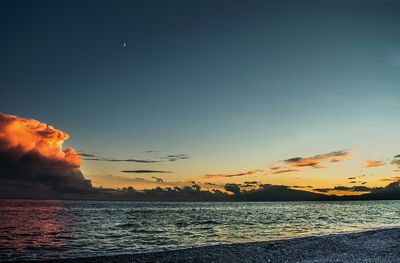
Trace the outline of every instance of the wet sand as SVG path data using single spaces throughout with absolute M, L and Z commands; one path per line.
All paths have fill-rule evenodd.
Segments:
M 70 259 L 63 259 L 40 261 L 41 262 L 54 263 L 75 262 L 79 263 L 132 262 L 400 262 L 400 228 L 393 229 L 385 229 L 354 233 L 342 234 L 335 234 L 323 236 L 315 236 L 282 240 L 252 243 L 210 246 L 178 250 L 171 251 L 111 256 Z

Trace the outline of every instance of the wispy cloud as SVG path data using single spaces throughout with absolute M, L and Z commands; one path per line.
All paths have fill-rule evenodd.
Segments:
M 330 188 L 314 188 L 313 190 L 317 192 L 324 193 L 326 193 L 330 191 L 332 189 Z
M 317 192 L 326 193 L 332 191 L 339 191 L 358 192 L 369 192 L 372 190 L 376 189 L 377 188 L 372 188 L 362 185 L 358 185 L 360 186 L 349 186 L 351 187 L 345 186 L 336 186 L 332 188 L 314 188 L 313 190 Z
M 392 164 L 396 166 L 396 167 L 395 171 L 399 171 L 400 169 L 400 154 L 399 154 L 395 156 L 394 157 L 394 158 L 392 162 L 390 163 Z
M 310 157 L 295 157 L 283 160 L 276 163 L 270 165 L 270 170 L 271 174 L 281 174 L 295 172 L 302 172 L 299 168 L 310 167 L 316 169 L 328 168 L 321 163 L 335 163 L 346 160 L 350 158 L 350 150 L 339 150 L 341 151 L 336 151 L 324 154 L 320 154 Z
M 362 192 L 367 192 L 372 190 L 374 188 L 372 188 L 365 186 L 354 186 L 350 187 L 342 186 L 337 186 L 332 189 L 334 190 L 341 191 L 345 191 Z
M 155 179 L 155 182 L 160 183 L 164 182 L 165 181 L 161 178 L 155 177 L 154 176 L 151 178 Z
M 283 161 L 287 166 L 292 167 L 311 167 L 315 169 L 326 168 L 326 167 L 321 165 L 321 163 L 328 163 L 326 162 L 334 163 L 349 159 L 350 157 L 350 151 L 348 150 L 339 150 L 341 151 L 336 151 L 324 154 L 321 154 L 310 157 L 296 157 L 284 160 Z
M 161 159 L 163 159 L 173 162 L 179 160 L 189 159 L 190 157 L 189 155 L 185 154 L 170 154 L 164 157 L 161 157 Z
M 143 174 L 152 173 L 173 173 L 170 171 L 154 170 L 123 170 L 120 172 L 127 173 L 145 173 Z
M 80 152 L 78 152 L 78 155 L 82 156 L 80 157 L 84 157 L 91 158 L 96 157 L 96 155 L 95 154 Z
M 99 157 L 94 154 L 84 153 L 79 153 L 80 156 L 84 157 L 84 160 L 91 161 L 115 162 L 125 162 L 146 163 L 157 163 L 169 161 L 170 162 L 174 162 L 178 160 L 190 159 L 189 158 L 191 157 L 187 154 L 170 154 L 165 156 L 148 159 L 125 158 L 111 158 Z M 145 153 L 156 153 L 156 151 L 148 151 Z
M 362 167 L 369 168 L 373 167 L 377 167 L 385 165 L 385 163 L 381 161 L 377 160 L 367 160 L 363 165 L 362 163 Z
M 208 174 L 203 177 L 209 179 L 216 178 L 221 178 L 228 177 L 226 178 L 232 177 L 236 177 L 248 175 L 252 175 L 261 172 L 263 172 L 263 170 L 262 170 L 256 169 L 258 170 L 251 170 L 242 172 L 234 173 L 228 173 L 212 174 Z
M 260 182 L 256 181 L 247 181 L 243 183 L 246 185 L 256 185 Z
M 95 161 L 115 162 L 127 162 L 144 163 L 157 163 L 162 162 L 157 160 L 152 160 L 134 159 L 120 159 L 102 158 L 84 158 L 84 160 Z
M 297 172 L 301 172 L 300 170 L 296 169 L 286 169 L 282 170 L 277 170 L 272 172 L 272 174 L 277 174 L 288 173 Z
M 297 188 L 304 189 L 310 188 L 309 189 L 313 188 L 313 187 L 309 185 L 310 186 L 301 186 L 296 185 L 292 186 L 289 187 L 293 188 Z
M 399 181 L 400 180 L 400 176 L 393 176 L 395 177 L 388 178 L 380 179 L 380 181 Z

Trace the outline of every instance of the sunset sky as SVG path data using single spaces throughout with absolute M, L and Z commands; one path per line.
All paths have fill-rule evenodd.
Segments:
M 63 145 L 64 150 L 71 146 L 83 159 L 80 169 L 84 177 L 91 180 L 93 185 L 112 188 L 132 186 L 136 189 L 187 185 L 194 181 L 206 189 L 219 188 L 226 183 L 256 182 L 260 184 L 274 184 L 325 189 L 337 186 L 382 186 L 399 179 L 400 129 L 400 2 L 385 0 L 287 1 L 202 1 L 0 1 L 0 112 L 17 116 L 17 120 L 32 119 L 51 125 L 70 136 Z M 4 129 L 0 142 L 11 142 L 10 119 L 2 116 L 1 124 Z M 51 132 L 46 129 L 42 139 Z M 335 190 L 327 193 L 344 194 Z

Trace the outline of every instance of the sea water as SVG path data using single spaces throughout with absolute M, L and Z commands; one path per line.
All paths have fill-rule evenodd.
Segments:
M 15 200 L 1 199 L 0 204 L 0 260 L 67 258 L 169 250 L 208 245 L 261 241 L 316 235 L 357 231 L 369 229 L 395 227 L 400 226 L 400 201 L 299 202 L 144 202 L 118 201 L 73 201 L 51 200 Z

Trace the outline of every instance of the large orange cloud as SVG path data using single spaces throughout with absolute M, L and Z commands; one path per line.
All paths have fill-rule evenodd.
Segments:
M 27 119 L 11 115 L 0 113 L 0 152 L 9 151 L 14 149 L 17 154 L 21 156 L 27 153 L 36 153 L 45 158 L 57 160 L 78 168 L 81 164 L 81 158 L 72 148 L 68 148 L 64 151 L 62 148 L 63 142 L 69 138 L 68 134 L 51 126 L 33 119 Z
M 32 187 L 47 191 L 64 192 L 87 190 L 92 190 L 90 182 L 84 178 L 79 169 L 82 162 L 81 157 L 72 148 L 62 149 L 63 143 L 69 138 L 68 134 L 51 126 L 33 119 L 28 119 L 8 114 L 0 113 L 0 178 L 2 187 L 24 185 L 24 187 Z

